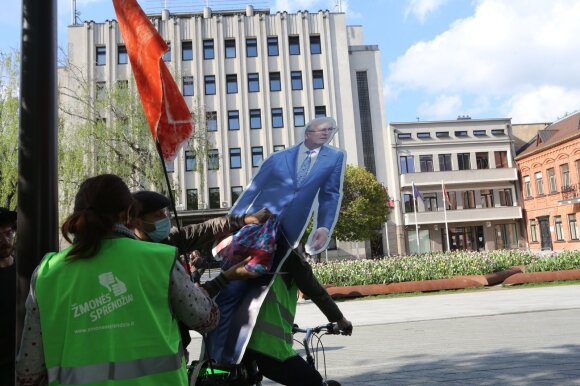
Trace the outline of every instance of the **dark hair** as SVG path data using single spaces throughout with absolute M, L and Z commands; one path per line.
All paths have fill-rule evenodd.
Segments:
M 132 207 L 133 199 L 127 186 L 120 177 L 112 174 L 104 174 L 86 179 L 81 185 L 75 197 L 74 211 L 63 224 L 61 230 L 64 237 L 72 246 L 67 258 L 72 260 L 93 257 L 99 250 L 103 239 L 112 232 L 114 224 L 118 223 L 120 214 Z M 70 235 L 74 236 L 71 241 Z

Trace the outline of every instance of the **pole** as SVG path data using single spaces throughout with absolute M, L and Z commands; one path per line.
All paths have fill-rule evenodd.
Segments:
M 181 234 L 181 228 L 176 208 L 175 200 L 171 186 L 166 166 L 164 158 L 162 153 L 161 146 L 158 139 L 156 139 L 156 147 L 162 166 L 167 187 L 169 193 L 169 197 L 171 202 L 172 209 L 177 227 Z
M 388 231 L 388 219 L 386 223 L 385 221 L 385 232 L 386 236 L 387 252 L 387 256 L 391 257 L 390 252 L 389 234 Z
M 416 235 L 417 249 L 417 253 L 420 254 L 419 232 L 419 230 L 417 216 L 417 202 L 415 194 L 415 186 L 413 181 L 412 186 L 412 194 L 414 206 L 414 213 L 415 221 Z
M 450 251 L 450 247 L 449 232 L 447 217 L 446 210 L 446 197 L 446 192 L 444 186 L 444 182 L 442 181 L 442 190 L 443 196 L 444 210 L 444 214 L 446 233 L 446 241 L 447 239 L 448 252 Z

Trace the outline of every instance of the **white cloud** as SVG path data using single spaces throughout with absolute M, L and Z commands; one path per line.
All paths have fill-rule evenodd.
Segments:
M 552 122 L 566 114 L 580 109 L 580 90 L 576 89 L 572 90 L 556 86 L 541 86 L 532 90 L 516 94 L 507 101 L 504 106 L 507 113 L 506 116 L 511 117 L 514 123 L 533 122 Z
M 456 95 L 439 95 L 434 102 L 426 102 L 419 106 L 418 113 L 421 119 L 452 119 L 461 112 L 462 104 L 462 100 L 460 96 Z
M 405 19 L 411 14 L 417 18 L 422 24 L 428 15 L 436 10 L 446 3 L 449 0 L 411 0 L 408 5 L 405 11 Z

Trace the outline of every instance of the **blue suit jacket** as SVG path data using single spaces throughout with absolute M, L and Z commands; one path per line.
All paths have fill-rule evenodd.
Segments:
M 234 215 L 253 213 L 263 208 L 267 208 L 273 213 L 279 215 L 281 228 L 290 245 L 294 246 L 300 239 L 307 225 L 311 212 L 316 209 L 315 202 L 318 194 L 318 206 L 315 218 L 314 229 L 325 226 L 331 233 L 337 219 L 342 197 L 342 187 L 345 165 L 345 153 L 340 149 L 331 146 L 323 145 L 311 170 L 301 186 L 297 186 L 296 178 L 297 170 L 297 160 L 300 144 L 284 150 L 274 153 L 263 162 L 259 170 L 249 185 L 233 206 L 230 213 Z

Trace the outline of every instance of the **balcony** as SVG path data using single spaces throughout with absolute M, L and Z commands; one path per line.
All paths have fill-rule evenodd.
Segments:
M 521 207 L 512 206 L 510 207 L 480 208 L 472 209 L 447 210 L 447 219 L 448 223 L 483 221 L 522 219 L 522 212 Z M 445 222 L 445 215 L 443 209 L 438 210 L 440 211 L 417 212 L 417 224 L 441 224 Z M 405 225 L 415 225 L 415 213 L 404 213 L 404 219 Z
M 417 186 L 441 185 L 442 180 L 446 185 L 457 184 L 467 185 L 470 184 L 478 184 L 492 182 L 517 181 L 517 168 L 495 168 L 493 169 L 479 169 L 461 170 L 411 173 L 407 174 L 402 174 L 400 177 L 401 187 L 410 187 L 413 181 Z
M 561 194 L 561 198 L 559 201 L 560 204 L 573 204 L 580 203 L 580 184 L 574 184 L 562 189 Z

